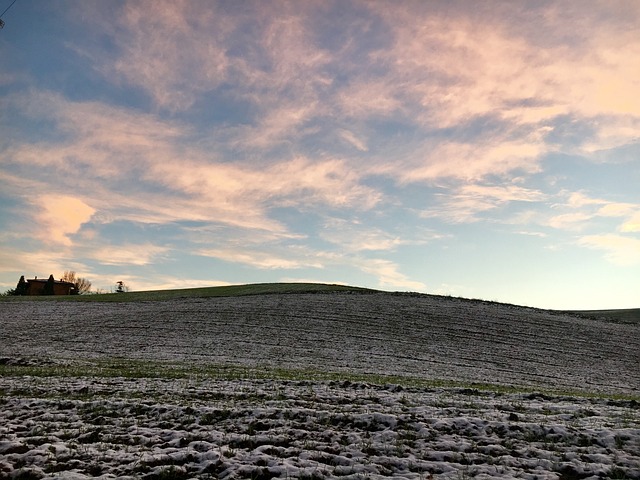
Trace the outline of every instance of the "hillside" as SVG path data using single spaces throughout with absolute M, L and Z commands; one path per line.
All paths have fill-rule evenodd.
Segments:
M 192 366 L 227 365 L 412 377 L 423 379 L 498 384 L 596 392 L 637 393 L 640 382 L 640 339 L 638 323 L 618 323 L 516 306 L 427 295 L 387 293 L 348 287 L 285 284 L 230 287 L 187 291 L 108 295 L 110 302 L 4 301 L 1 308 L 0 357 L 10 358 L 21 357 L 57 360 L 82 358 L 97 359 L 123 358 L 158 361 L 185 362 Z
M 43 301 L 88 302 L 125 302 L 160 301 L 189 298 L 228 297 L 235 296 L 306 293 L 356 292 L 361 293 L 373 293 L 377 290 L 338 284 L 298 283 L 265 283 L 179 289 L 138 291 L 121 293 L 117 294 L 113 293 L 65 296 L 22 296 L 16 297 L 10 296 L 0 297 L 0 301 Z

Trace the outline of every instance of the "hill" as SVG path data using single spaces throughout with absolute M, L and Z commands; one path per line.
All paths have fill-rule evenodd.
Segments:
M 138 291 L 132 292 L 63 296 L 46 296 L 0 297 L 0 299 L 11 301 L 68 301 L 91 302 L 129 302 L 152 301 L 164 301 L 174 299 L 191 298 L 226 297 L 253 295 L 285 294 L 300 293 L 317 293 L 346 292 L 371 293 L 377 290 L 338 284 L 304 283 L 260 283 L 258 284 L 249 284 L 181 289 Z
M 640 309 L 617 309 L 613 310 L 586 310 L 570 311 L 566 313 L 573 314 L 585 318 L 621 323 L 631 323 L 640 324 Z
M 558 390 L 637 394 L 640 381 L 639 356 L 640 346 L 639 323 L 604 321 L 597 316 L 540 310 L 511 305 L 419 294 L 401 294 L 334 285 L 298 284 L 260 284 L 228 287 L 76 297 L 81 301 L 46 301 L 10 300 L 3 302 L 0 320 L 0 355 L 8 363 L 17 358 L 44 359 L 58 364 L 79 359 L 101 361 L 120 359 L 187 365 L 191 368 L 226 367 L 296 371 L 307 374 L 370 375 L 471 384 L 481 383 Z

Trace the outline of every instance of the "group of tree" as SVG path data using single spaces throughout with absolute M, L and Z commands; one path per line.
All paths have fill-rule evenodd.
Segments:
M 73 283 L 75 287 L 74 294 L 85 294 L 90 292 L 91 286 L 91 282 L 86 279 L 81 277 L 77 277 L 75 271 L 65 271 L 61 279 L 61 280 L 66 282 Z
M 90 281 L 85 278 L 77 276 L 76 272 L 70 270 L 64 272 L 60 281 L 70 283 L 74 285 L 70 292 L 73 295 L 78 295 L 91 293 L 91 289 L 92 285 Z M 0 294 L 0 296 L 21 296 L 29 294 L 29 284 L 23 274 L 20 279 L 15 288 L 6 291 Z M 54 295 L 56 281 L 51 274 L 39 294 L 44 295 Z M 110 292 L 121 293 L 129 292 L 131 288 L 122 281 L 117 281 L 115 289 Z M 94 293 L 109 293 L 98 288 Z
M 60 280 L 66 282 L 73 284 L 74 288 L 71 290 L 71 294 L 76 295 L 89 293 L 91 288 L 91 282 L 84 278 L 77 276 L 75 271 L 65 271 Z M 5 295 L 12 296 L 20 296 L 28 294 L 28 283 L 22 275 L 16 287 L 5 292 Z M 42 295 L 54 295 L 54 290 L 55 280 L 52 274 L 50 275 L 42 291 Z

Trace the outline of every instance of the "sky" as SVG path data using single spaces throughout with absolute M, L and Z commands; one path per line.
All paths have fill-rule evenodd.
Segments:
M 132 291 L 267 282 L 318 282 L 476 298 L 553 309 L 640 308 L 640 2 L 633 0 L 579 1 L 380 1 L 18 0 L 1 18 L 6 24 L 0 32 L 0 290 L 15 287 L 20 276 L 42 278 L 72 270 L 106 293 L 122 280 Z M 0 0 L 0 12 L 12 1 Z

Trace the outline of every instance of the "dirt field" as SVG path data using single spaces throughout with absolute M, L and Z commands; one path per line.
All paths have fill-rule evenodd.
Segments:
M 234 364 L 398 375 L 469 382 L 481 382 L 595 392 L 640 394 L 640 324 L 609 322 L 499 304 L 475 302 L 452 298 L 387 294 L 332 294 L 273 295 L 211 298 L 189 298 L 158 302 L 100 303 L 38 302 L 1 302 L 0 357 L 25 356 L 39 358 L 102 358 L 119 357 L 158 360 L 179 360 L 195 363 Z
M 314 293 L 107 303 L 44 301 L 2 301 L 0 311 L 0 478 L 35 479 L 167 479 L 171 478 L 436 479 L 497 478 L 558 479 L 640 478 L 639 324 L 451 298 L 377 293 Z M 277 378 L 259 378 L 283 368 Z M 493 385 L 482 390 L 471 387 L 475 383 Z M 317 380 L 332 373 L 340 380 Z M 442 387 L 448 380 L 460 386 Z

